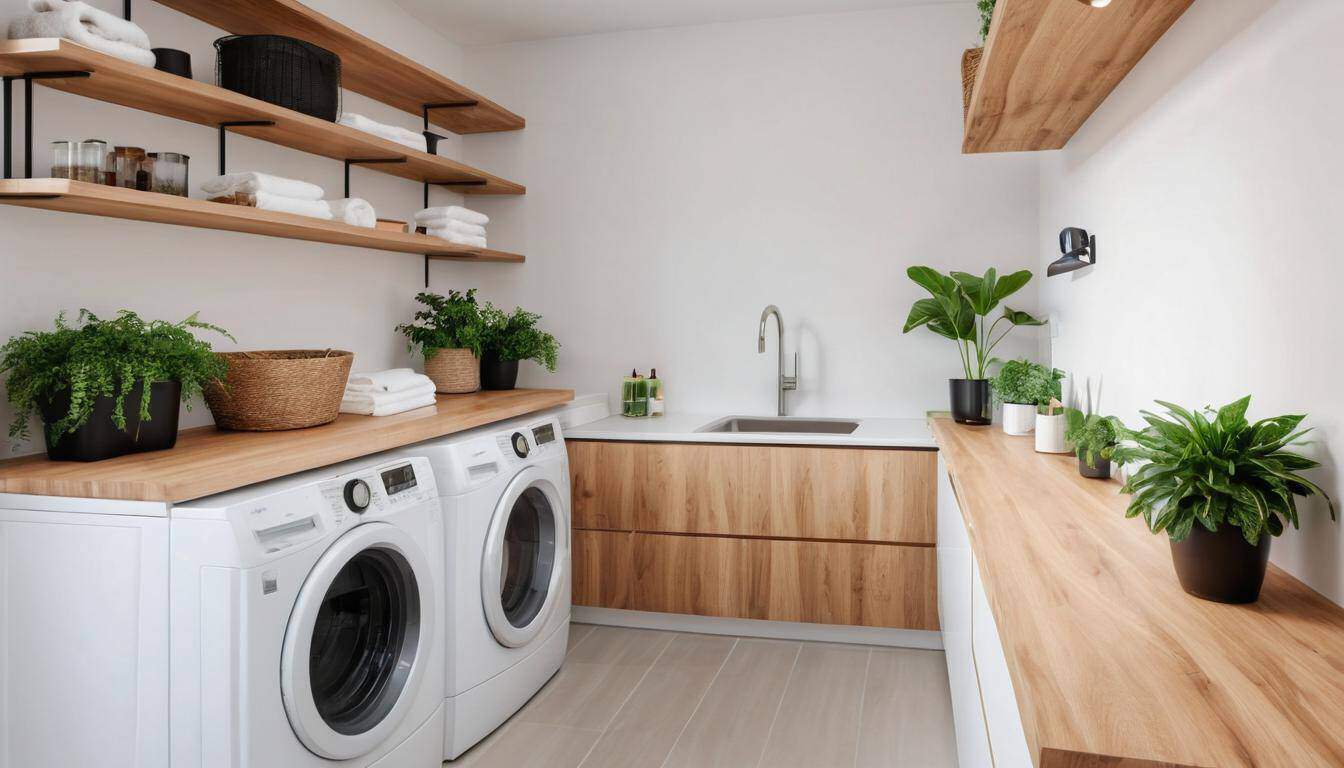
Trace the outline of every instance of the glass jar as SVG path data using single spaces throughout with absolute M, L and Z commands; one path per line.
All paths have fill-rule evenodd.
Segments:
M 114 148 L 112 155 L 112 166 L 114 170 L 115 186 L 132 189 L 137 189 L 137 176 L 141 171 L 146 158 L 146 153 L 142 148 L 119 146 Z
M 79 143 L 78 148 L 78 161 L 76 165 L 75 177 L 78 181 L 96 184 L 104 184 L 108 149 L 107 142 L 100 140 L 86 140 Z
M 51 178 L 72 179 L 76 178 L 76 167 L 78 163 L 77 145 L 70 141 L 52 141 L 51 145 L 52 153 L 52 162 L 50 172 Z
M 188 177 L 189 155 L 172 152 L 150 153 L 152 161 L 152 191 L 160 193 L 188 197 Z

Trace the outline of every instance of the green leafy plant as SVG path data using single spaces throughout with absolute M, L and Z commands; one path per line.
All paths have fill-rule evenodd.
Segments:
M 150 420 L 150 386 L 154 382 L 179 381 L 184 403 L 201 392 L 203 385 L 225 377 L 227 365 L 212 352 L 211 345 L 194 337 L 193 330 L 209 330 L 234 340 L 226 330 L 198 320 L 196 313 L 179 322 L 145 321 L 132 311 L 121 310 L 114 319 L 104 320 L 81 308 L 76 325 L 68 324 L 63 312 L 56 317 L 54 331 L 30 331 L 10 339 L 0 350 L 0 374 L 7 374 L 7 398 L 15 412 L 8 431 L 12 439 L 28 439 L 28 422 L 43 406 L 68 389 L 71 405 L 63 416 L 46 427 L 52 443 L 86 423 L 99 396 L 114 398 L 113 421 L 121 430 L 125 429 L 124 400 L 138 382 L 144 382 L 139 407 L 140 419 Z
M 986 41 L 991 25 L 996 0 L 977 0 L 977 6 L 980 17 L 980 35 L 982 43 Z
M 414 314 L 414 323 L 398 325 L 396 330 L 408 338 L 408 351 L 418 350 L 426 356 L 439 349 L 469 349 L 477 357 L 481 357 L 484 331 L 480 308 L 475 298 L 476 290 L 471 289 L 463 293 L 450 289 L 448 296 L 425 292 L 417 294 L 415 300 L 426 307 Z
M 483 329 L 482 346 L 484 352 L 491 352 L 497 355 L 501 361 L 531 360 L 554 372 L 557 364 L 559 344 L 553 336 L 537 327 L 542 316 L 517 308 L 509 314 L 487 303 L 481 314 Z
M 1097 414 L 1087 414 L 1077 409 L 1069 408 L 1065 410 L 1067 421 L 1065 439 L 1075 446 L 1075 454 L 1089 465 L 1095 466 L 1099 460 L 1110 460 L 1115 450 L 1120 432 L 1125 429 L 1118 419 Z
M 1001 316 L 989 324 L 986 317 L 997 308 L 1001 301 L 1019 290 L 1029 282 L 1032 276 L 1030 271 L 1023 270 L 999 278 L 995 269 L 991 268 L 981 277 L 958 271 L 945 275 L 928 266 L 915 266 L 906 270 L 909 278 L 929 292 L 933 297 L 916 301 L 912 307 L 903 329 L 903 334 L 924 325 L 935 333 L 956 342 L 967 379 L 985 379 L 988 367 L 997 360 L 991 356 L 993 350 L 1015 326 L 1042 326 L 1045 321 L 1006 306 Z M 1008 326 L 996 335 L 999 324 L 1007 321 Z
M 1333 520 L 1336 512 L 1326 492 L 1299 473 L 1320 466 L 1314 460 L 1285 449 L 1311 430 L 1297 430 L 1305 415 L 1283 415 L 1249 423 L 1245 417 L 1251 398 L 1247 396 L 1219 409 L 1189 410 L 1165 401 L 1156 402 L 1167 410 L 1166 418 L 1144 410 L 1147 427 L 1136 432 L 1117 424 L 1121 445 L 1114 450 L 1114 458 L 1121 463 L 1147 462 L 1131 475 L 1122 492 L 1133 494 L 1126 517 L 1142 515 L 1153 533 L 1166 531 L 1173 541 L 1183 541 L 1197 523 L 1212 533 L 1224 524 L 1237 526 L 1248 543 L 1255 546 L 1262 535 L 1279 536 L 1288 522 L 1298 528 L 1296 497 L 1323 496 Z
M 995 404 L 1007 403 L 1039 406 L 1046 405 L 1053 399 L 1062 398 L 1062 389 L 1061 382 L 1065 375 L 1063 371 L 1043 366 L 1025 359 L 1008 361 L 1002 364 L 999 371 L 991 383 Z

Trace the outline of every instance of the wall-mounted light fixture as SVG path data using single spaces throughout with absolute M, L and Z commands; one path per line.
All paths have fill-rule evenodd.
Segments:
M 1069 227 L 1062 230 L 1060 234 L 1060 250 L 1064 254 L 1047 268 L 1047 276 L 1054 276 L 1074 271 L 1096 263 L 1096 238 L 1080 228 Z M 1087 261 L 1082 260 L 1081 256 L 1087 256 Z

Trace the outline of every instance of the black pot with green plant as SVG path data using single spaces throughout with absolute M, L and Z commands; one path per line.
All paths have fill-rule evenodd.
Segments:
M 1167 410 L 1166 417 L 1143 411 L 1148 427 L 1134 432 L 1113 421 L 1120 443 L 1112 455 L 1119 464 L 1142 462 L 1122 490 L 1132 495 L 1126 517 L 1143 516 L 1151 531 L 1168 533 L 1176 572 L 1184 591 L 1201 598 L 1224 603 L 1249 603 L 1258 599 L 1268 561 L 1271 538 L 1282 534 L 1287 524 L 1298 527 L 1297 497 L 1322 496 L 1333 520 L 1336 513 L 1332 502 L 1322 489 L 1299 473 L 1319 466 L 1318 462 L 1286 449 L 1311 430 L 1297 430 L 1305 415 L 1283 415 L 1249 423 L 1245 417 L 1250 401 L 1249 396 L 1218 409 L 1189 410 L 1168 402 L 1156 401 Z
M 106 321 L 83 309 L 75 326 L 66 322 L 64 312 L 56 318 L 53 331 L 30 331 L 9 340 L 0 350 L 0 374 L 7 375 L 7 397 L 15 412 L 8 431 L 11 439 L 26 440 L 31 416 L 41 415 L 48 457 L 53 460 L 94 461 L 128 453 L 167 449 L 175 446 L 180 405 L 200 393 L 205 384 L 225 377 L 226 365 L 213 353 L 210 344 L 194 337 L 192 330 L 210 330 L 232 339 L 227 331 L 198 320 L 196 313 L 181 322 L 146 321 L 126 309 Z
M 945 275 L 928 266 L 915 266 L 906 270 L 909 278 L 933 296 L 915 301 L 903 329 L 904 334 L 921 326 L 957 343 L 966 378 L 949 380 L 952 414 L 955 421 L 967 424 L 992 424 L 992 402 L 987 370 L 995 361 L 991 352 L 1015 326 L 1041 326 L 1045 323 L 1025 312 L 1005 306 L 1001 315 L 991 323 L 986 319 L 1005 298 L 1020 290 L 1033 276 L 1026 269 L 1000 278 L 992 267 L 981 277 L 958 271 Z M 999 325 L 1006 322 L 1007 326 L 1000 331 Z
M 1073 446 L 1078 459 L 1079 471 L 1082 476 L 1095 479 L 1108 479 L 1111 475 L 1111 459 L 1117 444 L 1117 419 L 1070 408 L 1066 412 L 1067 425 L 1064 438 Z
M 559 344 L 553 336 L 537 327 L 542 316 L 517 308 L 510 314 L 488 303 L 481 313 L 483 330 L 482 335 L 481 380 L 483 390 L 509 390 L 516 386 L 519 361 L 530 359 L 554 373 L 557 364 Z

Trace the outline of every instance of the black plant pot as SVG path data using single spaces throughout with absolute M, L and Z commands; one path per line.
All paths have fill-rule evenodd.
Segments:
M 1265 576 L 1272 538 L 1267 533 L 1262 535 L 1257 545 L 1253 546 L 1246 542 L 1239 528 L 1228 524 L 1221 524 L 1217 532 L 1210 532 L 1197 522 L 1190 535 L 1183 541 L 1170 543 L 1175 570 L 1182 587 L 1187 593 L 1203 599 L 1223 603 L 1242 604 L 1255 602 L 1258 598 Z
M 47 426 L 58 421 L 67 413 L 70 402 L 70 390 L 63 391 L 41 406 L 48 459 L 56 461 L 96 461 L 131 453 L 172 449 L 177 439 L 180 408 L 181 386 L 177 381 L 152 383 L 150 393 L 150 420 L 141 421 L 139 407 L 143 386 L 138 383 L 125 397 L 123 407 L 126 429 L 119 429 L 112 419 L 115 403 L 114 397 L 102 396 L 95 401 L 92 413 L 86 422 L 73 432 L 57 436 L 55 442 Z
M 501 360 L 497 353 L 486 351 L 481 358 L 481 385 L 483 390 L 511 390 L 515 388 L 518 374 L 518 360 Z
M 1084 477 L 1098 479 L 1109 479 L 1111 475 L 1111 467 L 1110 460 L 1099 456 L 1095 457 L 1095 462 L 1090 464 L 1084 458 L 1081 453 L 1078 457 L 1079 473 Z
M 957 423 L 977 425 L 988 425 L 992 423 L 992 405 L 989 379 L 949 379 L 952 416 Z

